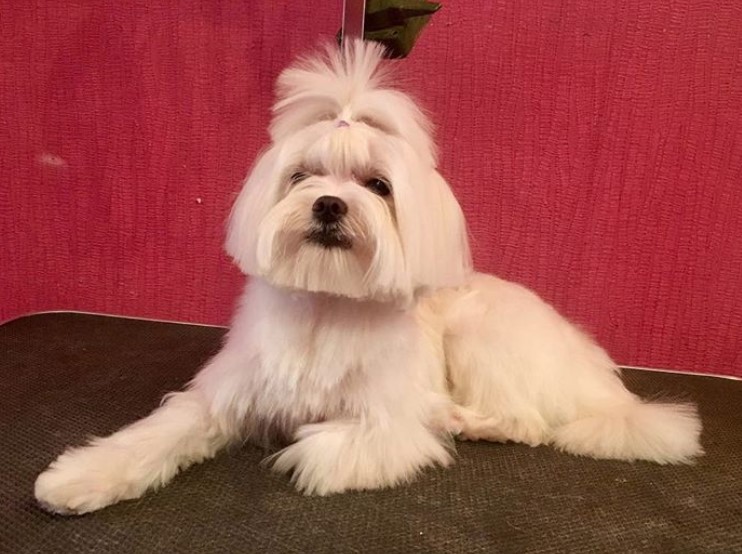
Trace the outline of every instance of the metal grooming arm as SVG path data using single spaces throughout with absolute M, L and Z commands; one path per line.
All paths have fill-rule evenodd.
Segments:
M 366 11 L 366 0 L 344 0 L 343 7 L 343 17 L 341 33 L 341 44 L 345 43 L 345 41 L 364 37 L 364 26 Z

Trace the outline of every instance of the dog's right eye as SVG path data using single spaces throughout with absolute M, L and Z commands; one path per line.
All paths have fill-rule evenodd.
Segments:
M 302 171 L 297 171 L 291 175 L 290 180 L 291 184 L 296 184 L 306 179 L 310 176 L 309 173 Z
M 379 196 L 384 197 L 389 196 L 391 192 L 389 183 L 385 180 L 381 178 L 374 178 L 367 181 L 364 186 L 371 191 Z

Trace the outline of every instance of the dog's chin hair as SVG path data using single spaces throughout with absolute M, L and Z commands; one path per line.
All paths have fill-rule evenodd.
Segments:
M 365 278 L 367 269 L 351 249 L 331 248 L 303 240 L 290 256 L 275 256 L 270 268 L 263 277 L 273 285 L 278 287 L 313 292 L 327 293 L 357 299 L 373 298 L 377 295 Z

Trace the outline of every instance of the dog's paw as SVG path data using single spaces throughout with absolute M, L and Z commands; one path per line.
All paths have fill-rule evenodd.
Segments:
M 449 429 L 459 440 L 501 442 L 511 442 L 523 443 L 534 447 L 544 443 L 544 425 L 538 420 L 519 419 L 510 417 L 493 417 L 483 416 L 463 407 L 457 406 L 452 413 L 449 425 Z
M 274 470 L 284 473 L 290 473 L 298 490 L 306 494 L 327 495 L 352 490 L 371 490 L 393 486 L 413 479 L 423 467 L 436 464 L 444 466 L 451 462 L 451 456 L 444 443 L 424 426 L 406 426 L 403 430 L 383 428 L 351 421 L 330 421 L 301 427 L 297 434 L 297 441 L 272 457 Z
M 322 439 L 322 435 L 312 438 L 306 438 L 285 448 L 269 459 L 273 470 L 280 473 L 291 474 L 291 478 L 297 490 L 307 495 L 316 495 L 323 496 L 342 492 L 350 488 L 345 471 L 333 471 L 334 461 L 331 454 L 323 455 L 319 443 Z
M 68 450 L 64 453 L 43 472 L 38 477 L 35 483 L 34 494 L 40 506 L 47 511 L 63 515 L 79 515 L 97 510 L 126 498 L 132 498 L 132 488 L 121 470 L 121 461 L 104 452 L 96 451 L 98 446 Z

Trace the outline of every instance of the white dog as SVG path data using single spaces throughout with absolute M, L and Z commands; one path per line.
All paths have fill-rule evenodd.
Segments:
M 452 462 L 453 437 L 552 445 L 570 453 L 598 458 L 684 463 L 701 454 L 699 420 L 693 405 L 648 403 L 624 389 L 616 365 L 603 350 L 525 287 L 471 271 L 464 216 L 437 167 L 429 121 L 408 96 L 394 89 L 380 47 L 359 41 L 342 51 L 333 49 L 289 68 L 279 77 L 270 146 L 259 158 L 235 204 L 229 223 L 227 250 L 250 279 L 223 350 L 202 369 L 185 391 L 169 395 L 154 413 L 110 436 L 64 452 L 35 482 L 35 496 L 46 509 L 65 514 L 89 512 L 167 484 L 180 470 L 214 456 L 224 445 L 237 440 L 281 440 L 290 444 L 271 458 L 273 469 L 291 473 L 298 490 L 322 495 L 354 489 L 373 489 L 410 481 L 423 467 Z

